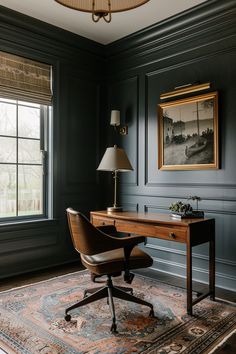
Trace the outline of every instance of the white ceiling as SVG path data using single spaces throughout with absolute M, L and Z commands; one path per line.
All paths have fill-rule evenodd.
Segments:
M 169 17 L 199 4 L 207 0 L 152 0 L 136 9 L 120 13 L 113 13 L 111 23 L 106 23 L 101 19 L 98 23 L 94 23 L 91 18 L 91 14 L 78 11 L 67 8 L 59 4 L 53 0 L 0 0 L 0 5 L 4 6 L 62 28 L 93 40 L 103 44 L 107 44 L 153 24 L 163 20 Z

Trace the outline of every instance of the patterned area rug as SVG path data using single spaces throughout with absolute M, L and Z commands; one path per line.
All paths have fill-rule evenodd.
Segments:
M 177 288 L 142 277 L 136 276 L 133 282 L 134 294 L 154 304 L 155 318 L 148 317 L 149 310 L 147 307 L 114 299 L 116 309 L 118 334 L 110 334 L 111 319 L 109 308 L 105 299 L 96 302 L 72 311 L 72 321 L 67 323 L 64 319 L 64 310 L 83 296 L 83 290 L 97 285 L 90 282 L 90 276 L 87 270 L 62 276 L 31 285 L 0 293 L 0 348 L 7 353 L 42 354 L 124 354 L 133 353 L 165 354 L 190 353 L 194 354 L 207 353 L 236 327 L 236 307 L 221 302 L 213 302 L 206 299 L 194 306 L 194 316 L 186 316 L 186 293 L 184 289 Z M 115 278 L 113 283 L 124 285 L 121 278 Z

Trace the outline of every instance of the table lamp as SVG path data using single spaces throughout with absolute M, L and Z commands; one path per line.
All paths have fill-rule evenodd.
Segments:
M 101 161 L 97 169 L 99 171 L 111 171 L 114 175 L 114 203 L 112 207 L 107 207 L 107 211 L 113 212 L 122 211 L 122 207 L 117 206 L 117 183 L 118 175 L 117 177 L 118 172 L 127 172 L 133 170 L 132 166 L 124 150 L 120 148 L 118 148 L 116 144 L 112 147 L 107 148 Z

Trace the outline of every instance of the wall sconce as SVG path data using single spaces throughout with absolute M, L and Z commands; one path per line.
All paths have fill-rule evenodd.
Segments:
M 120 111 L 118 110 L 112 110 L 111 112 L 111 116 L 110 125 L 114 126 L 115 130 L 121 135 L 127 135 L 128 133 L 128 125 L 120 126 Z

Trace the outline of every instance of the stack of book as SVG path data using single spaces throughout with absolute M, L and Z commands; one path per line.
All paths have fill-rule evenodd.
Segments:
M 186 213 L 182 212 L 172 212 L 171 215 L 173 218 L 181 219 L 186 218 L 204 218 L 204 211 L 194 210 L 193 211 L 187 212 Z

